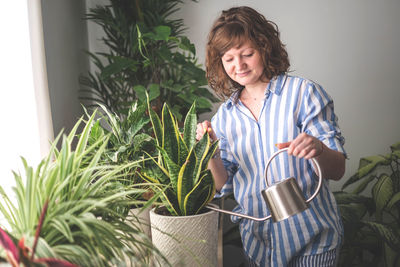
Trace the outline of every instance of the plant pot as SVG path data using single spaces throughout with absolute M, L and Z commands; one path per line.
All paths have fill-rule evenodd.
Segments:
M 142 210 L 142 208 L 136 208 L 130 209 L 126 218 L 126 222 L 133 225 L 141 231 L 145 236 L 141 235 L 137 235 L 135 238 L 139 241 L 146 243 L 151 241 L 151 236 L 150 218 L 149 214 L 151 207 Z M 139 258 L 144 259 L 148 259 L 149 265 L 151 261 L 151 253 L 147 250 L 143 248 L 132 245 L 127 244 L 127 249 L 134 253 Z M 137 259 L 132 258 L 125 254 L 124 257 L 124 263 L 128 266 L 136 266 Z M 120 265 L 111 265 L 115 267 Z M 147 241 L 147 237 L 150 240 L 150 241 Z
M 126 219 L 127 220 L 132 223 L 138 226 L 142 231 L 144 233 L 151 239 L 150 214 L 151 207 L 145 208 L 147 209 L 142 210 L 142 208 L 136 208 L 130 209 L 130 210 Z
M 151 209 L 150 214 L 151 228 L 153 245 L 160 250 L 161 254 L 165 257 L 172 266 L 217 266 L 218 223 L 218 213 L 214 211 L 207 211 L 201 214 L 189 216 L 169 216 L 157 214 L 155 209 Z M 155 266 L 165 266 L 161 260 L 155 258 L 154 262 Z

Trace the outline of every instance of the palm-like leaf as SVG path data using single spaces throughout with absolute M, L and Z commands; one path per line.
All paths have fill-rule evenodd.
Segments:
M 175 14 L 178 10 L 182 0 L 111 0 L 110 4 L 91 8 L 86 18 L 101 26 L 105 34 L 103 41 L 110 51 L 106 53 L 87 53 L 99 70 L 79 78 L 82 86 L 81 97 L 89 105 L 96 103 L 102 103 L 110 110 L 120 115 L 125 114 L 131 103 L 136 100 L 146 102 L 144 91 L 148 91 L 155 104 L 159 103 L 156 110 L 159 114 L 161 110 L 163 102 L 170 103 L 173 107 L 172 111 L 179 121 L 188 111 L 194 100 L 197 100 L 199 113 L 210 111 L 212 102 L 218 101 L 206 87 L 205 73 L 197 63 L 195 47 L 183 33 L 185 29 L 182 19 L 176 18 Z

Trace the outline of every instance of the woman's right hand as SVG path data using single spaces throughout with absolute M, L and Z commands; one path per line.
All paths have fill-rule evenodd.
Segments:
M 212 128 L 211 122 L 209 122 L 207 120 L 197 124 L 196 133 L 196 140 L 199 141 L 203 136 L 206 132 L 208 132 L 212 141 L 218 140 L 217 139 L 217 137 L 215 133 Z

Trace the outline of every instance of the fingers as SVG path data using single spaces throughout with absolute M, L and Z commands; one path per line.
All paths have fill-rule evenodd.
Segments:
M 289 155 L 293 155 L 293 156 L 302 158 L 309 159 L 319 156 L 322 153 L 323 149 L 323 145 L 321 141 L 315 137 L 312 136 L 305 133 L 302 133 L 292 141 L 290 142 L 277 144 L 277 147 L 280 149 L 285 147 L 289 147 L 287 151 Z
M 281 149 L 289 147 L 289 144 L 290 146 L 291 142 L 286 142 L 284 143 L 277 143 L 275 146 L 279 149 Z
M 197 141 L 201 139 L 206 132 L 206 131 L 209 133 L 210 137 L 213 141 L 217 139 L 216 135 L 212 128 L 211 122 L 207 121 L 203 121 L 203 122 L 197 124 L 196 133 L 196 139 Z

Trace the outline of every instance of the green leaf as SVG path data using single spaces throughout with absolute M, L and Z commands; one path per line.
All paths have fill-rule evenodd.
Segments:
M 138 99 L 146 99 L 146 88 L 142 85 L 137 85 L 133 87 L 133 89 L 135 92 Z
M 164 184 L 171 184 L 172 188 L 175 192 L 178 192 L 178 179 L 180 170 L 180 166 L 171 160 L 168 154 L 164 149 L 160 148 L 158 148 L 160 152 L 164 159 L 168 171 L 169 179 L 163 182 Z M 167 181 L 169 182 L 167 183 L 166 181 Z
M 354 183 L 358 181 L 367 175 L 372 173 L 378 166 L 386 166 L 390 164 L 391 163 L 390 156 L 389 157 L 389 158 L 379 155 L 375 156 L 373 156 L 367 157 L 360 159 L 360 165 L 358 171 L 346 181 L 342 187 L 342 189 L 346 188 L 349 185 Z
M 162 139 L 162 147 L 166 152 L 170 158 L 173 162 L 178 163 L 179 161 L 179 150 L 180 150 L 178 141 L 179 139 L 179 130 L 177 124 L 174 117 L 169 109 L 168 105 L 165 103 L 162 110 L 162 122 L 163 128 L 162 135 L 163 133 Z
M 213 178 L 210 170 L 205 170 L 201 175 L 201 177 L 190 192 L 186 196 L 184 202 L 184 208 L 185 214 L 196 214 L 207 204 L 212 200 L 215 194 L 215 187 Z
M 154 39 L 157 40 L 167 41 L 169 36 L 171 35 L 171 28 L 167 26 L 157 26 L 156 28 L 155 26 L 154 33 L 155 31 Z
M 393 194 L 393 185 L 392 180 L 388 175 L 384 174 L 379 177 L 378 181 L 374 186 L 372 189 L 372 195 L 376 204 L 377 211 L 378 215 L 382 213 L 383 210 L 387 204 L 390 200 Z
M 198 105 L 199 108 L 203 109 L 207 109 L 212 107 L 212 105 L 210 101 L 204 97 L 199 97 L 195 98 L 197 100 L 195 100 Z
M 354 194 L 358 194 L 364 191 L 371 182 L 378 178 L 377 176 L 373 175 L 366 177 L 353 191 Z
M 151 107 L 149 98 L 147 95 L 147 105 L 151 123 L 152 123 L 152 126 L 156 140 L 158 146 L 162 147 L 163 130 L 161 121 L 156 112 Z
M 159 84 L 150 84 L 149 87 L 149 99 L 150 101 L 157 98 L 158 96 L 159 98 L 160 92 L 160 88 Z
M 179 205 L 181 212 L 184 212 L 185 208 L 184 205 L 184 201 L 186 196 L 192 189 L 194 184 L 196 165 L 197 161 L 196 156 L 193 150 L 193 148 L 189 153 L 189 154 L 186 161 L 182 166 L 179 172 L 178 180 L 177 185 L 177 197 Z
M 367 225 L 369 227 L 377 233 L 385 242 L 387 244 L 393 249 L 396 251 L 400 251 L 400 238 L 398 233 L 393 229 L 389 226 L 384 224 L 370 221 L 363 221 L 363 224 Z
M 187 37 L 184 36 L 180 38 L 180 42 L 179 47 L 180 48 L 186 51 L 188 51 L 193 54 L 196 54 L 195 46 L 190 41 Z
M 338 191 L 333 193 L 337 202 L 337 204 L 342 204 L 361 203 L 367 203 L 371 198 L 365 196 L 352 193 L 348 193 L 343 191 Z
M 391 210 L 396 203 L 400 202 L 400 192 L 398 192 L 394 194 L 390 200 L 387 205 L 387 209 L 390 210 Z
M 194 145 L 196 141 L 196 132 L 197 124 L 196 105 L 194 101 L 185 118 L 184 125 L 184 134 L 183 138 L 187 148 L 190 150 Z
M 107 66 L 101 70 L 101 74 L 100 76 L 102 80 L 107 79 L 111 77 L 113 75 L 121 72 L 125 70 L 126 69 L 131 68 L 134 70 L 136 70 L 137 61 L 134 60 L 130 58 L 120 57 L 121 56 L 117 56 L 113 57 L 114 60 L 115 61 Z
M 400 142 L 396 143 L 390 146 L 390 148 L 392 152 L 399 151 L 400 151 Z

